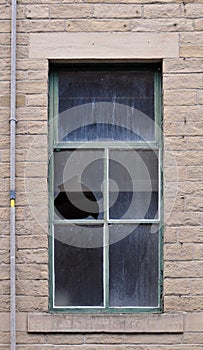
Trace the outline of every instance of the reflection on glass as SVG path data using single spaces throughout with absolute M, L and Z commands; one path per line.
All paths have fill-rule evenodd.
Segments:
M 103 251 L 102 247 L 103 235 L 103 230 L 102 226 L 87 226 L 71 225 L 65 226 L 55 225 L 54 244 L 54 262 L 55 284 L 55 306 L 103 306 Z
M 155 233 L 153 228 L 153 233 L 150 232 L 151 228 L 151 225 L 139 225 L 138 227 L 134 227 L 131 225 L 113 225 L 109 227 L 110 231 L 110 256 L 109 260 L 110 274 L 110 306 L 115 307 L 140 306 L 157 306 L 158 300 L 158 233 Z
M 154 140 L 154 71 L 119 70 L 115 71 L 97 71 L 80 71 L 63 71 L 58 73 L 59 93 L 59 116 L 58 120 L 59 136 L 59 141 L 84 141 L 108 139 L 109 140 L 126 140 L 131 141 Z
M 54 153 L 54 171 L 55 175 L 54 180 L 54 197 L 55 219 L 99 219 L 103 217 L 103 195 L 102 191 L 103 173 L 103 151 L 81 150 L 66 150 Z
M 157 218 L 158 210 L 158 156 L 157 151 L 149 150 L 137 150 L 139 151 L 131 150 L 121 150 L 117 151 L 110 151 L 109 175 L 110 179 L 109 188 L 109 213 L 110 219 L 153 219 Z

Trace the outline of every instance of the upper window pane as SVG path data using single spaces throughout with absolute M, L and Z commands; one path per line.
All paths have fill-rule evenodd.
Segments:
M 147 70 L 143 71 L 128 70 L 108 71 L 81 70 L 79 71 L 60 71 L 58 74 L 59 103 L 58 108 L 59 115 L 58 122 L 58 138 L 60 142 L 77 141 L 107 140 L 148 141 L 154 141 L 154 71 Z
M 117 150 L 115 151 L 110 151 L 109 175 L 110 179 L 109 184 L 109 211 L 110 219 L 157 219 L 158 215 L 158 152 L 153 150 Z

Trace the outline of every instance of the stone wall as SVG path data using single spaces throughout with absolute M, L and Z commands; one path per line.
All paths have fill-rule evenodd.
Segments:
M 51 350 L 55 349 L 154 350 L 202 350 L 203 341 L 203 173 L 203 0 L 155 0 L 88 0 L 84 1 L 52 0 L 19 0 L 17 18 L 17 94 L 16 183 L 17 195 L 16 204 L 17 282 L 17 350 L 42 349 Z M 48 313 L 48 215 L 47 170 L 48 162 L 47 139 L 48 74 L 49 59 L 58 59 L 62 60 L 79 59 L 132 59 L 159 59 L 163 61 L 164 177 L 164 215 L 165 219 L 164 240 L 164 314 L 152 315 L 143 314 L 131 316 L 108 315 L 101 319 L 100 315 L 86 316 L 59 315 L 55 317 Z M 9 349 L 9 177 L 10 51 L 11 5 L 10 0 L 0 0 L 0 199 L 0 350 Z

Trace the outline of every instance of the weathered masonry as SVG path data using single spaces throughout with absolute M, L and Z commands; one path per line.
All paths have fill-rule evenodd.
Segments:
M 40 1 L 19 0 L 18 3 L 0 0 L 0 216 L 0 350 L 56 349 L 111 350 L 201 350 L 203 345 L 203 129 L 203 4 L 201 0 L 169 1 L 135 0 Z

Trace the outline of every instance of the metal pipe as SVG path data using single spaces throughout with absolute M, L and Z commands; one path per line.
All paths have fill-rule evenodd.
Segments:
M 16 265 L 16 259 L 15 254 L 16 248 L 15 225 L 15 152 L 16 144 L 15 146 L 16 132 L 16 11 L 16 0 L 12 0 L 11 28 L 11 83 L 10 106 L 10 350 L 16 350 Z

